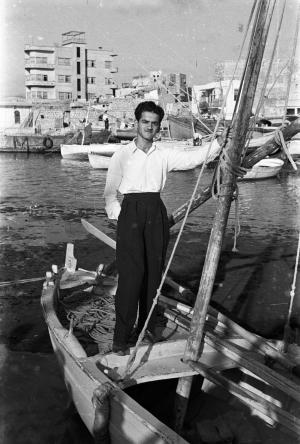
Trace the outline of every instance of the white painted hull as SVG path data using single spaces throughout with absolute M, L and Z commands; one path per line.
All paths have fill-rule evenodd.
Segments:
M 114 152 L 122 146 L 120 143 L 116 144 L 105 143 L 103 144 L 99 144 L 81 145 L 75 144 L 71 145 L 67 145 L 61 144 L 61 156 L 66 159 L 77 160 L 83 160 L 87 161 L 89 152 L 95 153 L 104 154 L 108 156 L 112 156 Z
M 108 169 L 111 157 L 93 153 L 89 153 L 88 156 L 89 162 L 92 168 L 95 169 Z
M 287 146 L 290 154 L 295 157 L 300 156 L 300 138 L 296 139 L 293 139 L 288 142 Z
M 245 174 L 241 180 L 254 180 L 265 179 L 269 178 L 274 177 L 279 173 L 284 163 L 284 161 L 280 159 L 263 159 L 257 163 Z

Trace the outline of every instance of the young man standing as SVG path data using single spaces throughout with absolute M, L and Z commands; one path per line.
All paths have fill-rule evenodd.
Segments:
M 138 312 L 139 312 L 137 333 L 141 332 L 160 283 L 169 239 L 169 225 L 166 209 L 160 197 L 160 193 L 164 187 L 168 171 L 179 168 L 194 168 L 205 160 L 207 149 L 203 148 L 192 152 L 169 149 L 159 150 L 153 141 L 160 129 L 160 125 L 164 115 L 163 109 L 150 100 L 139 104 L 134 112 L 137 122 L 137 137 L 130 143 L 121 147 L 112 157 L 108 171 L 104 195 L 106 203 L 106 211 L 109 218 L 118 220 L 116 257 L 119 276 L 118 286 L 115 300 L 116 320 L 113 343 L 113 352 L 122 355 L 126 354 Z M 147 335 L 150 340 L 155 341 L 156 312 L 154 310 L 148 325 Z M 214 140 L 208 160 L 215 158 L 220 153 L 220 145 Z M 117 190 L 124 196 L 121 206 L 117 198 Z

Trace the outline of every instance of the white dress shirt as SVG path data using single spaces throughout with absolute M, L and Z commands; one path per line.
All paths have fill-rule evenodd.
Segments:
M 158 149 L 154 142 L 147 153 L 138 148 L 134 140 L 128 144 L 121 146 L 112 156 L 108 169 L 104 194 L 106 204 L 105 208 L 109 219 L 118 219 L 121 207 L 117 197 L 117 190 L 122 194 L 132 193 L 153 192 L 161 192 L 164 188 L 168 172 L 177 169 L 192 169 L 204 162 L 210 144 L 208 143 L 195 150 L 186 150 L 186 151 L 170 148 Z M 220 146 L 215 138 L 212 144 L 210 152 L 207 161 L 213 160 L 220 152 Z

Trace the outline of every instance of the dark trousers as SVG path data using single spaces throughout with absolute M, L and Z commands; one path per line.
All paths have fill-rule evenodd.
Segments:
M 114 336 L 114 343 L 125 346 L 128 341 L 139 311 L 138 327 L 140 331 L 143 327 L 160 283 L 169 239 L 169 225 L 166 209 L 158 193 L 131 193 L 124 196 L 118 221 L 117 234 L 117 248 L 116 252 L 117 266 L 119 275 L 117 292 L 115 297 L 116 321 Z M 156 310 L 155 309 L 148 325 L 148 329 L 153 332 L 155 327 Z

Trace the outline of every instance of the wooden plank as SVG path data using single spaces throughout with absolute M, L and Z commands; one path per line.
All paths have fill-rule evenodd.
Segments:
M 295 436 L 300 437 L 300 419 L 292 414 L 283 409 L 271 400 L 267 400 L 264 396 L 260 396 L 257 392 L 245 388 L 240 386 L 223 375 L 210 368 L 206 367 L 200 363 L 190 362 L 191 368 L 197 369 L 199 374 L 210 380 L 212 382 L 223 387 L 236 397 L 240 399 L 243 403 L 251 408 L 255 412 L 260 412 L 266 419 L 267 417 L 270 424 L 278 423 L 282 425 Z

